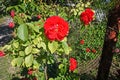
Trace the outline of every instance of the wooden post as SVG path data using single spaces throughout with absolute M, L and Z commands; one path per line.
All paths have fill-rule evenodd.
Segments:
M 109 12 L 107 26 L 105 35 L 103 49 L 101 57 L 100 64 L 98 70 L 97 79 L 95 80 L 107 80 L 109 75 L 111 65 L 114 52 L 115 46 L 116 46 L 117 38 L 120 28 L 120 5 L 116 5 L 116 7 L 110 11 Z

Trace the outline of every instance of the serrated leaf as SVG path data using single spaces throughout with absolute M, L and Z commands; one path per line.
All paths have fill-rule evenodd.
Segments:
M 35 26 L 35 25 L 31 23 L 27 23 L 27 25 L 33 29 L 34 31 L 39 33 L 39 28 L 40 30 L 39 26 Z
M 26 25 L 24 24 L 23 24 L 19 26 L 17 32 L 18 37 L 22 40 L 25 41 L 28 39 L 28 29 Z
M 11 63 L 13 67 L 14 66 L 21 66 L 21 65 L 23 61 L 23 57 L 17 57 L 19 58 L 14 58 Z
M 33 61 L 33 55 L 31 54 L 26 57 L 25 58 L 25 63 L 26 67 L 30 67 L 32 65 Z
M 63 68 L 64 66 L 65 65 L 61 64 L 59 65 L 59 69 Z
M 19 51 L 19 55 L 21 56 L 25 56 L 25 55 L 24 51 Z
M 6 46 L 2 47 L 2 50 L 7 50 L 11 49 L 11 45 L 4 45 Z
M 33 62 L 33 68 L 38 69 L 39 69 L 39 64 L 35 59 Z
M 11 62 L 12 67 L 13 66 L 16 66 L 17 64 L 16 58 L 14 58 Z
M 46 49 L 46 44 L 43 42 L 39 43 L 38 42 L 37 47 L 40 48 L 42 47 L 45 51 Z
M 58 46 L 58 42 L 52 41 L 54 42 L 49 42 L 48 45 L 48 47 L 51 53 L 53 53 L 57 50 Z
M 55 80 L 53 78 L 49 78 L 49 80 Z
M 68 42 L 62 42 L 62 46 L 66 54 L 68 55 L 70 51 L 69 47 L 67 43 Z
M 41 51 L 37 48 L 33 48 L 32 51 L 32 53 L 36 54 L 40 52 Z
M 31 53 L 32 49 L 32 48 L 33 47 L 29 46 L 25 48 L 25 54 L 27 55 Z
M 17 57 L 17 66 L 21 66 L 21 65 L 23 61 L 23 57 L 19 57 L 18 59 Z
M 19 42 L 14 42 L 13 45 L 16 49 L 17 48 L 19 47 Z

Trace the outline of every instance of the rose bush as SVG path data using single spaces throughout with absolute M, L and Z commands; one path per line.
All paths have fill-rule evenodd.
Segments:
M 9 27 L 14 29 L 15 36 L 13 40 L 9 44 L 2 47 L 2 50 L 4 50 L 6 54 L 10 55 L 12 60 L 11 62 L 12 66 L 18 67 L 20 68 L 19 72 L 21 80 L 27 79 L 30 80 L 66 80 L 71 80 L 76 79 L 74 80 L 79 80 L 78 71 L 79 63 L 83 61 L 84 60 L 89 61 L 95 54 L 90 53 L 93 52 L 95 53 L 98 52 L 96 48 L 97 42 L 93 43 L 91 42 L 95 40 L 93 39 L 92 39 L 91 35 L 94 36 L 94 33 L 89 31 L 97 31 L 96 27 L 92 27 L 93 25 L 87 28 L 82 24 L 80 23 L 82 22 L 86 25 L 87 25 L 93 20 L 94 12 L 86 7 L 81 5 L 82 10 L 80 9 L 75 9 L 77 10 L 81 10 L 77 12 L 77 15 L 80 15 L 81 21 L 76 16 L 71 13 L 69 13 L 69 8 L 67 7 L 61 7 L 58 5 L 52 5 L 40 4 L 33 1 L 29 2 L 28 0 L 28 3 L 25 2 L 22 4 L 10 7 L 7 8 L 8 14 L 10 11 L 10 15 L 14 20 L 14 26 L 13 23 L 8 25 L 10 26 Z M 78 36 L 71 36 L 69 35 L 73 33 L 77 33 L 81 35 Z M 74 30 L 74 28 L 81 31 L 80 33 Z M 72 43 L 72 39 L 71 42 L 69 38 L 74 39 Z M 76 8 L 78 8 L 77 6 L 76 4 Z M 76 18 L 78 19 L 76 22 Z M 71 24 L 69 23 L 74 22 Z M 89 5 L 88 2 L 87 5 Z M 99 40 L 98 37 L 97 40 Z M 85 11 L 83 10 L 86 9 Z M 75 39 L 78 38 L 80 39 Z M 69 46 L 68 44 L 69 41 Z

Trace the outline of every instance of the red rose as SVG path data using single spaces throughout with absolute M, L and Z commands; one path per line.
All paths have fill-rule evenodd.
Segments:
M 77 67 L 77 63 L 76 59 L 72 58 L 70 58 L 69 63 L 70 63 L 69 68 L 70 71 L 74 71 Z
M 91 50 L 88 48 L 86 48 L 86 52 L 90 52 Z
M 15 14 L 14 10 L 11 10 L 10 15 L 12 18 L 16 15 Z
M 47 38 L 52 41 L 55 40 L 60 41 L 64 39 L 64 37 L 68 35 L 69 29 L 68 23 L 63 19 L 61 17 L 57 16 L 52 16 L 48 18 L 45 22 L 44 27 L 44 31 Z
M 37 15 L 37 18 L 40 19 L 41 17 L 41 15 Z
M 83 45 L 84 44 L 84 40 L 80 40 L 80 44 Z
M 14 22 L 10 22 L 9 24 L 9 28 L 14 28 L 15 25 Z
M 96 53 L 96 50 L 94 49 L 91 50 L 93 51 L 91 52 Z
M 6 54 L 2 51 L 0 51 L 0 57 L 6 56 L 4 55 Z
M 28 72 L 29 76 L 30 75 L 33 73 L 33 69 L 29 69 Z
M 86 25 L 87 25 L 93 20 L 94 12 L 89 8 L 87 9 L 83 12 L 82 12 L 80 16 L 80 20 Z

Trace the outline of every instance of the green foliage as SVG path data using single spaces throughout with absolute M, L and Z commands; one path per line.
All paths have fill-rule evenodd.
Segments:
M 71 50 L 67 43 L 67 40 L 60 41 L 49 41 L 44 34 L 44 30 L 43 28 L 45 19 L 50 16 L 55 15 L 56 15 L 56 11 L 59 6 L 59 11 L 61 11 L 60 15 L 59 13 L 58 15 L 66 19 L 67 21 L 67 13 L 65 12 L 65 8 L 62 8 L 58 5 L 48 5 L 44 3 L 40 3 L 39 5 L 34 1 L 28 2 L 30 1 L 21 3 L 18 5 L 7 7 L 6 11 L 11 12 L 9 11 L 14 10 L 15 12 L 14 21 L 16 25 L 15 26 L 14 31 L 16 34 L 15 38 L 11 42 L 10 44 L 5 46 L 2 49 L 7 52 L 5 53 L 11 53 L 9 54 L 13 59 L 11 62 L 12 65 L 23 69 L 25 68 L 29 69 L 30 68 L 35 69 L 34 73 L 33 73 L 32 77 L 36 77 L 40 80 L 44 80 L 47 73 L 46 74 L 45 71 L 47 70 L 45 69 L 48 64 L 50 64 L 50 65 L 54 63 L 58 64 L 59 63 L 55 61 L 63 62 L 61 54 L 62 55 L 67 55 L 70 53 Z M 63 68 L 58 69 L 56 68 L 58 71 L 58 73 L 62 72 L 63 73 L 59 75 L 62 75 L 66 73 L 68 69 L 67 70 L 67 65 L 66 67 L 62 69 Z M 37 20 L 32 20 L 32 17 L 37 17 L 38 14 L 41 15 L 41 18 Z M 28 74 L 24 74 L 23 76 L 29 76 Z M 42 67 L 42 71 L 41 69 Z M 43 74 L 45 73 L 45 75 Z M 57 57 L 59 58 L 56 58 Z
M 103 22 L 99 23 L 93 22 L 89 25 L 88 26 L 84 26 L 80 21 L 79 16 L 84 9 L 90 7 L 92 7 L 93 3 L 93 1 L 89 1 L 81 0 L 77 3 L 75 7 L 69 7 L 57 4 L 49 4 L 49 5 L 45 3 L 40 0 L 19 0 L 16 4 L 14 3 L 10 3 L 6 9 L 7 14 L 8 13 L 12 10 L 16 11 L 15 12 L 15 15 L 13 19 L 14 19 L 15 25 L 14 31 L 16 35 L 14 39 L 9 43 L 11 44 L 6 45 L 1 48 L 3 50 L 11 56 L 13 60 L 11 62 L 12 66 L 19 67 L 24 70 L 24 68 L 31 69 L 36 69 L 34 70 L 32 75 L 28 75 L 27 73 L 20 77 L 28 77 L 31 79 L 35 76 L 39 80 L 45 80 L 47 75 L 48 79 L 49 80 L 79 80 L 78 70 L 81 63 L 90 61 L 91 60 L 96 58 L 96 56 L 101 54 L 102 44 L 103 46 L 104 35 L 106 23 Z M 69 36 L 64 38 L 64 40 L 60 41 L 49 41 L 44 34 L 44 28 L 43 30 L 44 23 L 47 17 L 52 16 L 52 15 L 56 15 L 60 16 L 69 22 L 70 30 L 68 35 Z M 72 57 L 76 58 L 76 59 L 78 63 L 78 68 L 74 71 L 73 72 L 69 71 L 69 58 Z M 88 53 L 86 52 L 86 48 L 90 48 L 90 50 L 95 49 L 97 53 L 93 53 L 92 51 Z M 41 19 L 34 20 L 33 17 L 37 17 L 37 15 L 41 15 Z M 80 41 L 81 40 L 84 39 L 85 43 L 81 46 Z M 59 0 L 63 2 L 66 0 Z M 78 1 L 79 0 L 74 0 L 74 1 Z
M 26 41 L 28 38 L 28 29 L 26 25 L 24 24 L 23 24 L 19 26 L 18 29 L 17 33 L 19 34 L 17 34 L 20 39 L 24 41 Z

